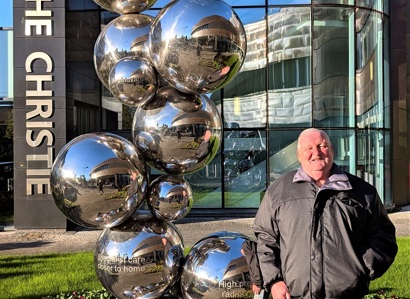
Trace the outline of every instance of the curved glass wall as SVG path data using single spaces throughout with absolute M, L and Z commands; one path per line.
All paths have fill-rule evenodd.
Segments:
M 390 190 L 390 122 L 388 40 L 388 1 L 376 0 L 267 0 L 227 0 L 241 19 L 247 35 L 247 55 L 241 70 L 232 82 L 220 90 L 208 95 L 220 110 L 224 123 L 222 144 L 219 152 L 212 162 L 203 169 L 185 177 L 194 190 L 194 208 L 236 208 L 240 209 L 257 208 L 267 186 L 280 175 L 299 166 L 296 156 L 296 144 L 299 133 L 305 128 L 314 127 L 323 129 L 329 134 L 335 149 L 335 162 L 345 170 L 361 177 L 376 187 L 385 204 L 389 206 L 392 202 Z M 105 91 L 103 107 L 119 115 L 106 129 L 130 129 L 127 120 L 134 114 L 129 108 L 111 107 L 109 91 Z M 154 16 L 169 1 L 158 1 L 147 13 Z M 107 17 L 102 26 L 115 16 L 103 13 Z

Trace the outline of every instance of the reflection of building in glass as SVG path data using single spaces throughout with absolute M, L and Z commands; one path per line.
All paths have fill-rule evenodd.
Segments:
M 242 256 L 238 258 L 231 260 L 226 269 L 223 275 L 223 280 L 226 281 L 232 281 L 236 282 L 245 281 L 246 274 L 249 272 L 249 268 L 246 262 L 246 258 Z
M 237 30 L 230 21 L 223 17 L 217 15 L 213 15 L 204 18 L 198 22 L 195 26 L 193 26 L 191 34 L 193 38 L 197 38 L 200 42 L 202 46 L 213 46 L 215 50 L 222 52 L 228 51 L 230 49 L 224 49 L 223 47 L 228 45 L 233 42 L 238 45 L 240 41 L 238 37 Z M 228 41 L 225 44 L 224 41 Z
M 161 236 L 151 236 L 146 238 L 141 242 L 139 244 L 133 251 L 132 256 L 140 260 L 144 259 L 146 263 L 154 263 L 158 261 L 162 261 L 164 258 L 164 253 L 165 247 L 162 241 Z
M 131 175 L 129 171 L 130 167 L 130 162 L 116 158 L 112 158 L 104 161 L 95 166 L 90 172 L 90 175 L 93 180 L 97 180 L 101 179 L 101 180 L 105 181 L 104 185 L 108 184 L 112 184 L 115 188 L 120 188 L 130 184 L 131 180 Z

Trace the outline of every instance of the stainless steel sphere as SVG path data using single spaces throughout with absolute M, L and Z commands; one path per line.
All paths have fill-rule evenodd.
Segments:
M 157 86 L 157 77 L 156 72 L 151 63 L 144 59 L 137 57 L 126 57 L 119 60 L 113 67 L 110 72 L 109 81 L 109 89 L 112 93 L 114 97 L 127 106 L 137 107 L 151 99 L 155 94 Z
M 134 143 L 143 155 L 150 166 L 164 173 L 171 174 L 181 174 L 194 172 L 206 166 L 214 157 L 219 149 L 221 134 L 221 119 L 219 111 L 210 99 L 204 95 L 185 94 L 169 86 L 160 88 L 153 99 L 138 108 L 134 116 L 132 128 L 133 139 Z
M 94 0 L 95 4 L 96 3 L 103 8 L 109 11 L 118 13 L 119 14 L 123 14 L 138 13 L 148 9 L 158 0 Z
M 97 241 L 94 257 L 95 268 L 98 278 L 104 287 L 118 299 L 138 298 L 159 298 L 166 290 L 174 285 L 180 278 L 184 261 L 183 252 L 183 241 L 179 232 L 175 226 L 157 219 L 152 217 L 142 216 L 132 217 L 119 226 L 105 229 Z
M 160 219 L 166 221 L 170 221 L 182 219 L 188 214 L 192 207 L 193 203 L 193 193 L 190 185 L 181 175 L 162 175 L 153 181 L 150 185 L 148 191 L 148 206 L 155 216 Z
M 151 26 L 153 22 L 154 18 L 148 15 L 140 14 L 128 14 L 117 17 L 104 27 L 97 39 L 94 48 L 94 64 L 97 75 L 105 87 L 109 90 L 109 84 L 108 84 L 110 73 L 115 64 L 121 59 L 127 57 L 134 57 L 143 58 L 147 56 L 147 49 L 146 44 Z
M 122 137 L 109 133 L 88 133 L 80 136 L 67 143 L 61 150 L 57 156 L 52 167 L 50 179 L 53 197 L 57 206 L 69 220 L 83 227 L 102 229 L 120 224 L 132 215 L 144 201 L 148 189 L 146 164 L 143 157 L 132 143 Z
M 159 12 L 151 28 L 148 43 L 150 58 L 160 75 L 174 87 L 184 92 L 191 93 L 209 93 L 223 87 L 233 79 L 240 69 L 244 61 L 246 53 L 246 37 L 244 27 L 234 10 L 224 1 L 216 0 L 177 0 L 171 2 Z
M 249 273 L 249 267 L 244 256 L 241 252 L 242 244 L 250 238 L 242 234 L 234 232 L 217 232 L 204 238 L 196 243 L 187 254 L 181 277 L 181 288 L 184 299 L 202 298 L 207 299 L 242 298 L 253 298 L 253 294 L 251 290 L 251 283 Z

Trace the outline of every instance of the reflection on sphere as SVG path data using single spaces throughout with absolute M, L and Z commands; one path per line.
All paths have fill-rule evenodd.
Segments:
M 143 157 L 132 143 L 122 137 L 109 133 L 88 133 L 80 136 L 67 143 L 61 150 L 57 156 L 52 167 L 50 182 L 54 199 L 57 206 L 69 220 L 81 226 L 100 229 L 117 225 L 124 221 L 134 213 L 144 200 L 147 192 L 147 173 L 145 161 Z
M 148 205 L 150 209 L 156 217 L 162 220 L 167 221 L 179 220 L 183 218 L 188 214 L 192 207 L 193 201 L 193 195 L 191 187 L 187 181 L 182 176 L 176 175 L 162 175 L 156 179 L 150 184 L 148 194 Z
M 157 77 L 156 72 L 152 65 L 147 60 L 136 57 L 126 57 L 119 60 L 111 69 L 109 79 L 109 88 L 115 98 L 125 105 L 133 107 L 137 107 L 151 99 L 155 94 L 157 83 Z
M 117 14 L 122 14 L 139 13 L 150 8 L 157 0 L 94 0 L 94 2 L 103 8 L 109 11 L 119 13 Z
M 210 99 L 204 95 L 185 94 L 169 86 L 158 89 L 155 97 L 137 109 L 133 121 L 132 131 L 134 143 L 150 166 L 162 172 L 170 174 L 181 174 L 194 172 L 206 166 L 214 157 L 219 149 L 221 128 L 221 119 L 219 111 Z
M 96 249 L 94 255 L 94 260 L 97 276 L 103 286 L 119 299 L 136 298 L 158 298 L 169 288 L 173 286 L 180 278 L 183 262 L 183 242 L 175 226 L 152 217 L 132 217 L 120 226 L 105 229 L 97 241 Z
M 129 14 L 127 15 L 123 15 L 116 18 L 106 25 L 99 35 L 95 43 L 94 50 L 94 64 L 96 72 L 100 80 L 107 89 L 109 89 L 109 84 L 108 84 L 110 72 L 114 66 L 121 58 L 128 57 L 133 57 L 146 58 L 147 54 L 146 43 L 151 26 L 153 22 L 154 18 L 148 15 L 140 14 Z
M 221 88 L 230 82 L 239 71 L 244 61 L 246 53 L 246 39 L 245 30 L 239 18 L 231 7 L 223 1 L 207 0 L 177 0 L 170 3 L 159 12 L 152 25 L 148 41 L 149 57 L 159 73 L 171 85 L 185 93 L 209 93 Z
M 251 290 L 251 283 L 249 273 L 249 268 L 245 258 L 241 252 L 242 244 L 250 238 L 242 234 L 234 232 L 217 232 L 207 236 L 199 241 L 192 247 L 187 256 L 183 269 L 181 279 L 181 289 L 184 298 L 222 299 L 225 298 L 253 298 L 253 294 Z

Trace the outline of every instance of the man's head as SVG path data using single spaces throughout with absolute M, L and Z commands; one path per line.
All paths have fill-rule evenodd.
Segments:
M 313 128 L 305 130 L 299 135 L 297 149 L 297 156 L 303 170 L 313 179 L 317 182 L 319 181 L 323 184 L 325 180 L 329 177 L 331 168 L 333 163 L 334 153 L 333 145 L 331 143 L 328 135 L 324 131 Z

